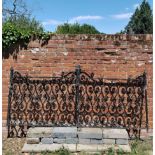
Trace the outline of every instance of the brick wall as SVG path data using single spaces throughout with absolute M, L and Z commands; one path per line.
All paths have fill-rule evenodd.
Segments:
M 2 88 L 3 98 L 2 97 L 3 105 L 3 122 L 5 122 L 7 115 L 8 93 L 9 80 L 10 68 L 11 66 L 16 70 L 24 74 L 27 73 L 32 76 L 59 76 L 62 71 L 73 71 L 76 65 L 81 65 L 83 69 L 89 72 L 94 72 L 96 77 L 113 78 L 126 78 L 129 76 L 135 77 L 145 71 L 147 72 L 147 82 L 149 113 L 149 127 L 152 128 L 153 126 L 153 116 L 152 118 L 153 110 L 153 90 L 152 86 L 153 78 L 153 72 L 152 68 L 153 60 L 153 51 L 152 47 L 153 39 L 152 35 L 52 35 L 47 45 L 41 46 L 41 42 L 37 40 L 30 42 L 26 50 L 22 49 L 17 53 L 16 51 L 8 57 L 4 57 L 2 62 L 3 68 L 3 73 L 2 78 L 3 84 Z

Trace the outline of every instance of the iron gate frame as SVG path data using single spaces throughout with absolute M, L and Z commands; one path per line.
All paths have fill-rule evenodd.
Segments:
M 69 126 L 86 127 L 105 127 L 103 126 L 97 126 L 97 123 L 92 125 L 81 125 L 80 122 L 79 118 L 80 114 L 79 109 L 80 111 L 79 103 L 82 97 L 81 95 L 80 88 L 81 85 L 104 86 L 108 85 L 110 91 L 111 91 L 111 87 L 117 86 L 124 87 L 136 87 L 140 87 L 141 91 L 141 96 L 140 101 L 141 99 L 140 116 L 140 123 L 137 129 L 130 126 L 129 127 L 125 126 L 124 127 L 116 125 L 114 126 L 104 126 L 107 128 L 113 128 L 111 127 L 120 128 L 125 128 L 128 132 L 129 136 L 131 139 L 135 138 L 139 138 L 140 140 L 141 129 L 146 128 L 148 132 L 148 115 L 147 94 L 146 86 L 147 82 L 146 77 L 146 73 L 145 71 L 142 75 L 135 77 L 137 78 L 119 79 L 112 79 L 94 78 L 94 74 L 93 73 L 89 74 L 82 70 L 81 69 L 80 65 L 76 66 L 75 71 L 66 73 L 62 72 L 61 76 L 59 77 L 38 77 L 22 76 L 18 71 L 14 71 L 12 67 L 11 66 L 10 73 L 10 82 L 8 100 L 8 112 L 7 119 L 8 133 L 8 137 L 25 137 L 26 135 L 26 130 L 31 127 L 36 127 L 63 126 L 67 126 L 69 125 L 64 124 L 55 125 L 35 124 L 36 125 L 27 123 L 27 125 L 24 124 L 24 121 L 28 121 L 26 117 L 26 120 L 20 120 L 19 116 L 18 114 L 18 119 L 17 121 L 12 118 L 12 99 L 14 94 L 14 84 L 19 82 L 20 83 L 24 83 L 28 84 L 30 81 L 35 84 L 36 83 L 38 84 L 42 82 L 48 81 L 50 80 L 46 80 L 50 78 L 50 79 L 53 83 L 62 82 L 62 84 L 72 84 L 76 87 L 75 88 L 73 96 L 75 97 L 74 109 L 75 108 L 74 120 L 76 125 L 70 125 Z M 143 111 L 145 107 L 145 120 L 143 120 Z M 145 127 L 143 126 L 142 128 L 142 123 L 145 123 Z M 82 73 L 83 75 L 84 80 L 82 80 Z M 120 80 L 123 80 L 127 82 L 123 82 Z M 38 78 L 37 79 L 39 80 L 32 80 L 34 79 Z M 16 129 L 18 125 L 19 129 Z M 108 82 L 104 81 L 108 80 Z M 18 113 L 17 110 L 16 113 Z M 89 94 L 88 97 L 89 99 Z M 144 121 L 146 122 L 141 122 Z

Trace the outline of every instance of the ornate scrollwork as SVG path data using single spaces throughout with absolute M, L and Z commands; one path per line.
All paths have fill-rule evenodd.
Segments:
M 10 107 L 8 115 L 8 137 L 21 137 L 26 136 L 26 129 L 32 126 L 67 126 L 90 127 L 105 127 L 122 128 L 126 128 L 131 138 L 140 136 L 140 129 L 145 126 L 146 120 L 144 119 L 146 106 L 144 100 L 144 91 L 146 83 L 146 74 L 141 75 L 134 79 L 129 78 L 128 80 L 123 82 L 119 80 L 112 80 L 100 78 L 94 78 L 94 74 L 89 74 L 77 68 L 74 72 L 64 73 L 59 77 L 54 77 L 38 79 L 33 77 L 26 76 L 22 76 L 18 71 L 14 72 L 11 80 L 11 84 L 9 98 L 9 107 Z

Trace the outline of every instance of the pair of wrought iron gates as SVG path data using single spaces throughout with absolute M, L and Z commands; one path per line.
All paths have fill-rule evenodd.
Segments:
M 60 77 L 38 77 L 22 76 L 19 72 L 15 71 L 11 68 L 10 77 L 10 84 L 8 102 L 8 137 L 24 137 L 28 128 L 38 126 L 42 127 L 51 126 L 66 126 L 89 127 L 121 128 L 125 128 L 128 132 L 130 138 L 137 137 L 135 138 L 140 138 L 140 134 L 141 128 L 148 128 L 148 121 L 146 93 L 146 74 L 144 73 L 136 78 L 134 79 L 129 78 L 127 79 L 111 79 L 95 78 L 93 73 L 89 74 L 81 70 L 80 66 L 77 66 L 74 72 L 62 73 Z

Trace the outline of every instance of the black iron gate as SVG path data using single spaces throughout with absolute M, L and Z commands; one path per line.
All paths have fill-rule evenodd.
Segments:
M 148 128 L 148 121 L 146 93 L 146 74 L 144 73 L 136 78 L 134 79 L 129 78 L 127 79 L 112 79 L 94 78 L 94 74 L 89 74 L 81 70 L 80 66 L 77 66 L 74 72 L 62 73 L 61 77 L 37 77 L 23 76 L 18 72 L 11 69 L 10 76 L 10 84 L 8 102 L 8 137 L 22 137 L 26 136 L 26 132 L 29 127 L 36 126 L 46 127 L 47 126 L 66 126 L 89 127 L 121 128 L 125 128 L 128 132 L 130 138 L 140 138 L 140 132 L 142 128 Z

